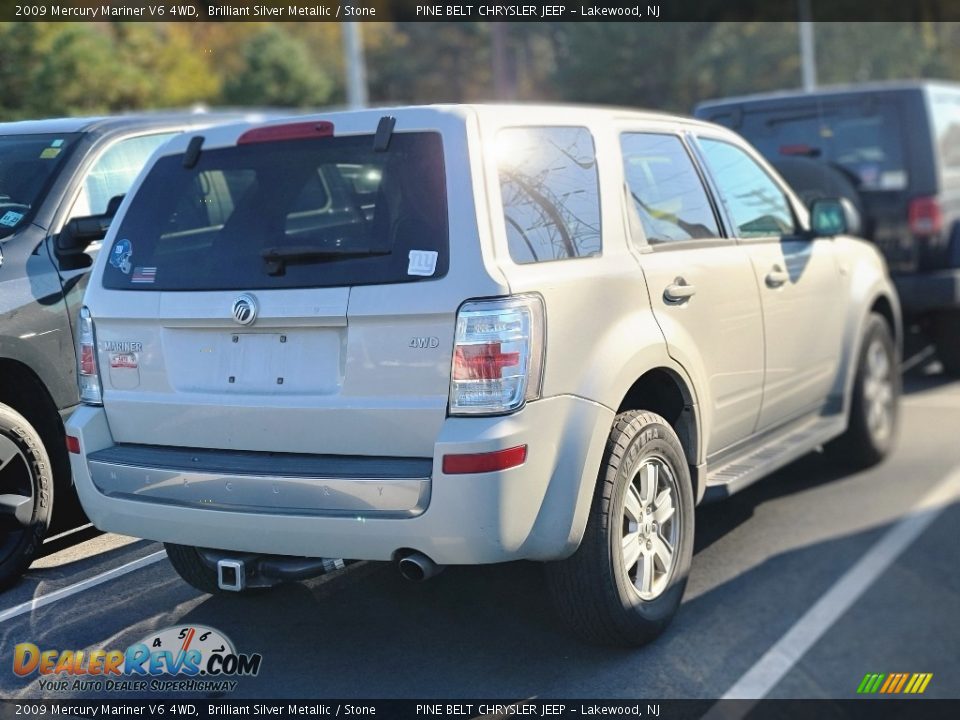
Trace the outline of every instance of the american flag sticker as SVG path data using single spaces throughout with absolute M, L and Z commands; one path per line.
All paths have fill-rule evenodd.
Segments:
M 156 267 L 135 267 L 131 280 L 132 283 L 145 284 L 152 284 L 155 280 L 157 271 Z

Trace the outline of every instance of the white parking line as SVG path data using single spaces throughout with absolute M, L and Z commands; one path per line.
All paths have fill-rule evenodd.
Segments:
M 20 604 L 0 612 L 0 624 L 11 619 L 53 603 L 114 579 L 148 566 L 166 558 L 166 552 L 162 550 L 125 564 L 90 578 Z
M 960 498 L 960 468 L 957 468 L 935 486 L 900 520 L 883 535 L 790 629 L 780 640 L 776 643 L 722 696 L 723 700 L 763 699 L 804 655 L 824 634 L 890 566 L 904 550 L 926 530 L 947 506 Z M 715 705 L 703 718 L 720 718 L 743 717 L 750 709 L 752 702 L 726 706 Z

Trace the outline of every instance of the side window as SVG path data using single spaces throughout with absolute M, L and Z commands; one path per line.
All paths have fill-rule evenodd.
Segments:
M 598 172 L 593 138 L 585 127 L 529 127 L 502 129 L 497 136 L 498 172 L 510 255 L 515 262 L 522 264 L 599 255 L 602 247 Z
M 99 157 L 84 179 L 80 193 L 71 211 L 68 219 L 105 213 L 110 199 L 126 193 L 156 148 L 171 138 L 176 133 L 161 133 L 130 138 L 117 142 Z
M 635 211 L 643 227 L 648 242 L 655 243 L 720 237 L 719 228 L 705 189 L 693 163 L 680 138 L 671 135 L 640 133 L 626 133 L 621 135 L 621 149 L 626 180 Z
M 795 231 L 795 222 L 788 200 L 772 178 L 744 151 L 732 144 L 716 140 L 701 138 L 700 142 L 709 170 L 740 238 L 792 235 Z

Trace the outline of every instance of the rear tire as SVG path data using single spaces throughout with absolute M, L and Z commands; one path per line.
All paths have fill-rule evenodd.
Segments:
M 960 377 L 960 312 L 952 312 L 939 315 L 934 322 L 934 338 L 938 356 L 947 374 L 953 377 Z
M 218 594 L 226 592 L 219 587 L 218 582 L 217 572 L 204 562 L 196 548 L 192 547 L 168 543 L 164 543 L 168 558 L 178 575 L 186 582 L 195 588 L 205 593 Z
M 827 447 L 830 452 L 839 462 L 853 468 L 862 469 L 878 464 L 888 455 L 895 443 L 898 417 L 898 406 L 901 389 L 901 376 L 891 329 L 882 315 L 872 313 L 867 320 L 860 352 L 851 400 L 849 423 L 847 431 Z
M 618 415 L 611 430 L 583 540 L 575 553 L 568 559 L 546 565 L 548 582 L 558 613 L 579 637 L 593 644 L 635 647 L 649 642 L 662 633 L 674 616 L 683 595 L 692 557 L 694 525 L 694 501 L 688 465 L 681 445 L 673 429 L 661 416 L 648 412 L 630 411 Z
M 794 190 L 804 203 L 809 208 L 815 200 L 825 198 L 844 198 L 850 201 L 859 213 L 862 221 L 866 221 L 862 198 L 853 181 L 853 177 L 841 169 L 829 163 L 813 158 L 798 156 L 776 158 L 772 163 L 780 174 Z
M 40 435 L 27 419 L 10 407 L 0 403 L 0 495 L 6 501 L 0 505 L 0 590 L 15 582 L 31 563 L 49 530 L 54 497 L 54 482 L 51 461 Z M 14 510 L 14 503 L 20 504 L 19 511 Z

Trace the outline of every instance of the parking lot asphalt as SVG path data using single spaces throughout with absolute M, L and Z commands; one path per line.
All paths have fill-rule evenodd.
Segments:
M 72 542 L 59 540 L 17 586 L 0 596 L 0 696 L 11 698 L 104 698 L 104 692 L 42 692 L 35 676 L 24 679 L 11 672 L 14 645 L 25 642 L 56 649 L 121 649 L 162 627 L 192 623 L 213 626 L 233 640 L 239 651 L 263 654 L 260 675 L 242 679 L 231 698 L 716 698 L 735 688 L 775 698 L 853 698 L 864 673 L 934 673 L 923 697 L 960 698 L 960 565 L 960 382 L 947 381 L 932 364 L 917 368 L 907 376 L 898 448 L 882 466 L 849 474 L 815 452 L 728 500 L 698 508 L 696 550 L 686 598 L 671 628 L 651 646 L 633 651 L 585 646 L 568 635 L 550 608 L 540 567 L 531 563 L 451 569 L 423 584 L 406 583 L 388 563 L 360 563 L 337 573 L 251 597 L 203 595 L 180 580 L 154 543 L 84 530 Z

